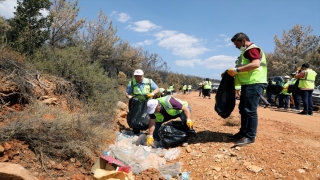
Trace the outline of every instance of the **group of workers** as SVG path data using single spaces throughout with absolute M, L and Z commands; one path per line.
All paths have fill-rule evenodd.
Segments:
M 309 64 L 308 63 L 304 63 L 301 67 L 301 68 L 296 69 L 298 70 L 290 75 L 293 77 L 287 76 L 289 75 L 284 76 L 284 82 L 280 85 L 284 88 L 283 89 L 278 96 L 279 103 L 278 104 L 278 108 L 284 108 L 284 110 L 288 110 L 291 104 L 294 109 L 295 112 L 299 112 L 298 114 L 304 115 L 308 115 L 312 116 L 313 114 L 313 108 L 312 93 L 315 87 L 315 80 L 317 73 L 313 70 L 311 69 Z M 290 86 L 294 86 L 295 85 L 297 80 L 299 80 L 298 84 L 299 92 L 293 91 L 288 91 Z M 271 92 L 267 92 L 267 96 L 269 103 L 274 103 L 273 100 Z M 273 79 L 268 79 L 268 84 L 274 84 L 276 83 L 271 80 Z M 303 109 L 300 113 L 300 108 L 301 100 L 302 100 L 303 105 Z M 292 99 L 293 103 L 289 103 Z
M 220 75 L 223 77 L 227 72 L 231 76 L 233 76 L 235 81 L 235 86 L 241 87 L 239 110 L 241 117 L 241 126 L 238 133 L 228 135 L 227 138 L 233 141 L 238 146 L 242 146 L 256 142 L 255 141 L 257 132 L 258 120 L 257 109 L 261 98 L 267 85 L 267 63 L 266 56 L 262 49 L 253 43 L 245 33 L 240 32 L 234 35 L 231 40 L 237 49 L 241 51 L 236 67 L 230 68 Z M 193 130 L 194 123 L 191 119 L 191 108 L 188 102 L 178 99 L 170 95 L 154 99 L 151 98 L 159 91 L 159 87 L 150 79 L 144 77 L 143 70 L 139 69 L 134 71 L 134 78 L 128 85 L 126 92 L 126 94 L 129 99 L 136 95 L 146 94 L 149 99 L 147 103 L 147 112 L 150 118 L 148 136 L 147 134 L 146 145 L 150 146 L 156 141 L 160 140 L 158 132 L 159 129 L 164 122 L 180 117 L 184 125 Z M 314 82 L 316 74 L 313 70 L 309 69 L 309 64 L 306 63 L 302 66 L 301 71 L 295 73 L 295 79 L 300 79 L 299 85 L 303 102 L 304 110 L 298 114 L 312 114 L 312 101 L 311 96 L 314 86 Z M 203 88 L 199 88 L 199 96 L 203 93 L 203 98 L 210 96 L 212 85 L 207 77 L 205 81 L 198 84 Z M 285 100 L 284 107 L 288 106 L 288 99 L 286 91 L 288 85 L 284 85 L 284 90 L 280 98 Z M 187 90 L 187 86 L 185 85 L 183 90 Z

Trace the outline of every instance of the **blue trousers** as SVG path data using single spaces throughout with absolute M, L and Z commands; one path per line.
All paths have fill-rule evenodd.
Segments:
M 303 103 L 304 108 L 303 111 L 309 114 L 312 114 L 313 112 L 313 105 L 312 96 L 313 90 L 301 90 L 300 93 L 301 91 L 301 95 Z
M 156 122 L 155 125 L 155 129 L 153 133 L 153 136 L 154 140 L 159 141 L 160 139 L 159 133 L 158 132 L 163 123 L 168 121 L 172 119 L 167 119 L 169 120 L 166 120 L 162 122 Z M 186 123 L 187 119 L 186 116 L 182 110 L 182 113 L 180 114 L 180 118 L 184 125 L 187 126 Z M 191 108 L 189 104 L 188 107 L 188 108 L 190 111 L 191 113 Z
M 279 94 L 279 107 L 281 107 L 288 108 L 288 106 L 290 103 L 290 95 Z M 284 101 L 284 106 L 283 103 L 283 99 Z
M 266 93 L 268 102 L 271 104 L 274 104 L 273 99 L 274 95 L 270 92 L 267 91 Z
M 267 86 L 264 84 L 251 84 L 249 85 L 242 85 L 241 87 L 241 91 L 239 107 L 239 111 L 241 115 L 241 124 L 240 133 L 244 135 L 246 137 L 252 140 L 255 140 L 256 135 L 257 131 L 258 119 L 257 110 L 260 99 L 260 95 L 262 95 L 264 90 Z
M 300 110 L 301 98 L 302 100 L 301 96 L 295 93 L 292 93 L 293 98 L 294 100 L 295 108 L 296 110 Z

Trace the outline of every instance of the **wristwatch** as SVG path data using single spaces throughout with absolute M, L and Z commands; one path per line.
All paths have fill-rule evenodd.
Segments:
M 239 68 L 236 68 L 236 72 L 240 72 Z

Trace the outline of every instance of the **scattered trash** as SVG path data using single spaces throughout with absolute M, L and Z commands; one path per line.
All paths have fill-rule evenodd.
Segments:
M 103 156 L 100 157 L 92 168 L 92 172 L 95 173 L 94 171 L 98 172 L 101 180 L 106 179 L 106 177 L 110 177 L 115 175 L 119 175 L 119 173 L 114 173 L 118 171 L 123 171 L 128 174 L 129 171 L 137 175 L 138 174 L 143 171 L 152 168 L 157 169 L 163 177 L 167 179 L 171 179 L 173 177 L 178 177 L 181 171 L 181 163 L 166 164 L 167 162 L 175 159 L 179 156 L 180 152 L 180 148 L 172 148 L 168 149 L 162 148 L 164 146 L 159 142 L 155 142 L 154 147 L 146 146 L 144 145 L 146 140 L 146 134 L 135 135 L 130 131 L 126 132 L 117 133 L 117 139 L 115 143 L 111 145 L 103 152 Z M 123 168 L 111 166 L 111 168 L 108 164 L 113 161 L 107 158 L 111 157 L 117 160 L 118 166 L 121 164 L 122 166 L 129 167 L 130 170 L 125 172 Z M 97 169 L 101 169 L 107 171 L 116 171 L 111 173 L 112 172 L 97 171 Z M 97 179 L 98 175 L 95 176 Z

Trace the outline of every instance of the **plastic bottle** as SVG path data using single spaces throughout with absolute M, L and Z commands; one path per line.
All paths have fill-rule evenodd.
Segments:
M 181 180 L 189 180 L 190 178 L 190 172 L 182 172 L 181 176 Z

